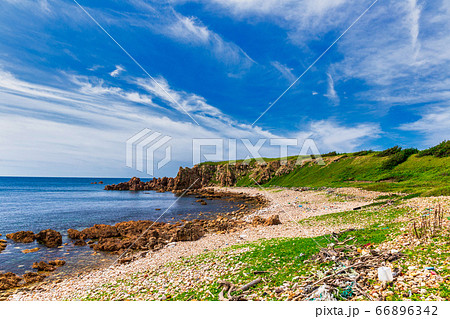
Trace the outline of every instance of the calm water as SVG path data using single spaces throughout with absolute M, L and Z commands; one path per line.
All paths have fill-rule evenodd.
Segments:
M 88 246 L 80 247 L 75 247 L 67 237 L 67 228 L 81 229 L 98 224 L 114 224 L 118 222 L 132 220 L 155 220 L 171 205 L 171 209 L 159 219 L 164 222 L 196 218 L 199 212 L 211 212 L 211 217 L 216 213 L 235 209 L 237 204 L 219 200 L 207 201 L 209 205 L 203 206 L 195 202 L 196 198 L 192 197 L 183 197 L 173 204 L 176 199 L 175 195 L 171 193 L 116 191 L 103 191 L 104 185 L 126 181 L 126 179 L 102 179 L 103 185 L 90 184 L 101 180 L 92 178 L 40 178 L 18 177 L 0 177 L 0 229 L 1 239 L 6 239 L 5 234 L 22 230 L 30 230 L 36 233 L 41 230 L 50 228 L 61 232 L 63 236 L 63 242 L 68 244 L 61 248 L 47 248 L 34 242 L 29 244 L 19 244 L 8 240 L 7 248 L 0 254 L 0 271 L 11 271 L 19 274 L 32 270 L 31 266 L 33 262 L 41 260 L 63 259 L 67 261 L 66 265 L 60 268 L 57 273 L 64 273 L 96 266 L 110 262 L 114 257 L 107 254 L 92 255 L 93 251 Z M 20 250 L 41 247 L 39 251 L 27 254 L 23 254 Z

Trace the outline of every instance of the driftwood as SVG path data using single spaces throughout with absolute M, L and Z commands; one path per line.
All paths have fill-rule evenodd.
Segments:
M 350 237 L 344 240 L 338 238 L 343 234 L 354 229 L 350 229 L 337 233 L 333 233 L 331 236 L 335 243 L 330 243 L 327 248 L 322 248 L 317 254 L 310 259 L 311 262 L 327 263 L 331 261 L 335 264 L 334 270 L 330 270 L 323 274 L 321 278 L 312 279 L 304 283 L 304 288 L 302 292 L 294 296 L 291 300 L 336 300 L 335 297 L 346 299 L 352 298 L 359 295 L 364 297 L 369 300 L 374 300 L 365 291 L 366 283 L 365 276 L 368 269 L 380 267 L 387 262 L 393 261 L 403 257 L 403 253 L 388 251 L 367 250 L 365 254 L 361 254 L 362 251 L 354 245 L 346 244 L 356 238 Z
M 238 289 L 236 289 L 236 286 L 232 283 L 228 281 L 218 281 L 218 284 L 223 287 L 221 291 L 220 292 L 218 297 L 220 301 L 244 301 L 248 300 L 241 294 L 232 296 L 234 295 L 230 294 L 234 291 L 239 292 L 243 292 L 256 285 L 261 282 L 261 278 L 258 278 L 254 280 Z M 227 293 L 227 297 L 224 296 L 225 291 Z

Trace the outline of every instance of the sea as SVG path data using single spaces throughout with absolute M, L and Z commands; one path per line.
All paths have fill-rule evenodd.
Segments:
M 0 177 L 0 239 L 7 240 L 7 248 L 0 253 L 0 273 L 13 272 L 19 275 L 31 271 L 33 262 L 60 259 L 65 260 L 67 264 L 53 272 L 52 277 L 57 277 L 106 266 L 116 259 L 116 255 L 95 252 L 88 246 L 75 246 L 67 236 L 67 230 L 71 228 L 80 230 L 98 224 L 114 224 L 118 222 L 134 220 L 156 220 L 164 222 L 173 222 L 198 218 L 213 218 L 219 213 L 235 210 L 240 203 L 221 200 L 207 200 L 207 205 L 201 205 L 194 196 L 177 197 L 171 192 L 159 193 L 152 191 L 105 191 L 104 186 L 108 184 L 116 184 L 129 179 L 105 178 L 64 178 L 42 177 Z M 35 242 L 25 244 L 6 239 L 6 234 L 23 230 L 30 230 L 36 233 L 49 228 L 60 232 L 63 237 L 63 245 L 58 248 L 48 248 Z M 23 253 L 24 249 L 40 248 L 37 252 Z

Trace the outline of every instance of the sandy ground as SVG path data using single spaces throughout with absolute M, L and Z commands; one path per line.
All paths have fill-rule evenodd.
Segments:
M 275 214 L 279 214 L 282 225 L 263 227 L 251 227 L 239 232 L 226 234 L 208 234 L 196 242 L 180 242 L 168 244 L 166 248 L 153 252 L 149 252 L 146 256 L 125 265 L 115 265 L 108 268 L 93 271 L 80 275 L 66 278 L 57 282 L 45 282 L 30 288 L 21 288 L 7 300 L 66 300 L 77 299 L 84 296 L 88 291 L 138 272 L 156 270 L 167 263 L 177 261 L 182 257 L 193 256 L 209 251 L 224 248 L 239 243 L 265 238 L 288 237 L 303 237 L 316 236 L 331 232 L 339 228 L 339 226 L 314 228 L 313 227 L 305 228 L 293 222 L 298 220 L 314 216 L 352 210 L 353 208 L 373 203 L 376 198 L 383 193 L 370 192 L 353 188 L 328 189 L 321 191 L 299 191 L 283 189 L 229 188 L 219 188 L 223 190 L 234 192 L 242 192 L 252 195 L 265 195 L 270 201 L 269 206 L 246 217 L 250 219 L 255 215 L 265 217 Z

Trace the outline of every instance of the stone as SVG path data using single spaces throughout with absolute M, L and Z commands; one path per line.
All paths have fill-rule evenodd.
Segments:
M 28 272 L 30 273 L 25 273 L 23 276 L 24 281 L 25 279 L 26 284 L 29 284 L 38 282 L 43 281 L 46 277 L 45 275 L 32 272 Z
M 11 272 L 8 272 L 4 274 L 0 274 L 0 290 L 5 290 L 13 288 L 20 286 L 19 282 L 20 283 L 22 279 L 22 278 L 15 274 Z
M 56 268 L 53 266 L 43 261 L 39 261 L 41 262 L 34 262 L 32 266 L 33 269 L 37 269 L 39 271 L 48 271 L 46 272 L 54 271 Z
M 268 217 L 264 223 L 264 226 L 278 225 L 282 223 L 281 222 L 279 218 L 279 215 L 272 215 Z
M 40 249 L 39 247 L 35 247 L 37 248 L 29 249 L 22 250 L 22 254 L 23 253 L 25 254 L 39 251 Z
M 54 230 L 50 229 L 47 229 L 40 232 L 36 235 L 36 240 L 47 247 L 52 248 L 60 246 L 62 243 L 62 235 L 58 232 Z
M 76 246 L 86 246 L 86 242 L 83 240 L 79 239 L 75 241 L 74 244 Z
M 52 260 L 54 261 L 49 261 L 48 264 L 52 266 L 59 267 L 63 266 L 67 263 L 63 260 Z
M 19 232 L 7 234 L 6 237 L 7 238 L 12 240 L 16 242 L 23 243 L 30 243 L 34 241 L 35 239 L 35 234 L 31 231 L 19 231 Z

